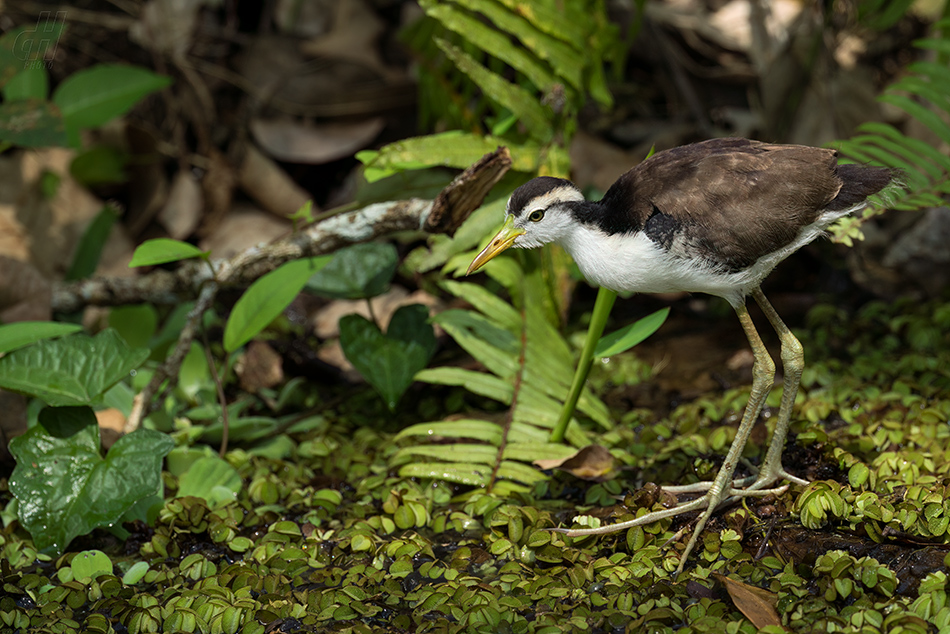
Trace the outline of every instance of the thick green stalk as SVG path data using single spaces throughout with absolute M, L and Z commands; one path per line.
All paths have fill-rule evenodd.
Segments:
M 593 362 L 593 356 L 595 348 L 604 330 L 609 314 L 617 296 L 616 292 L 601 287 L 598 292 L 585 341 L 568 396 L 561 411 L 561 415 L 551 435 L 551 442 L 558 443 L 563 441 L 567 427 L 574 413 L 577 403 Z

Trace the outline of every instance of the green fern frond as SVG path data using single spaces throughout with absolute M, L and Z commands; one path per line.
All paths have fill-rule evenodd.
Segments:
M 398 443 L 408 443 L 393 454 L 392 463 L 404 477 L 429 477 L 496 490 L 506 480 L 505 491 L 521 490 L 547 477 L 530 463 L 539 459 L 564 459 L 591 442 L 576 420 L 569 426 L 566 438 L 568 445 L 549 442 L 550 433 L 558 421 L 562 401 L 571 383 L 574 360 L 570 347 L 546 316 L 543 302 L 532 296 L 544 287 L 538 271 L 522 271 L 515 258 L 499 258 L 486 265 L 486 272 L 504 285 L 519 299 L 516 307 L 479 285 L 448 280 L 442 283 L 446 291 L 472 305 L 472 310 L 452 309 L 433 318 L 466 352 L 485 367 L 484 372 L 455 367 L 430 368 L 417 373 L 416 380 L 437 384 L 461 386 L 471 392 L 501 402 L 509 407 L 502 423 L 471 419 L 423 423 L 407 427 L 397 437 Z M 613 427 L 605 404 L 585 389 L 577 410 L 604 429 Z
M 560 134 L 569 136 L 575 124 L 575 115 L 588 95 L 604 107 L 613 105 L 603 70 L 606 62 L 618 62 L 622 49 L 619 45 L 618 28 L 608 20 L 603 0 L 564 3 L 547 0 L 529 3 L 513 0 L 421 0 L 420 4 L 426 13 L 426 20 L 409 29 L 406 40 L 423 56 L 420 81 L 426 123 L 440 120 L 449 126 L 477 130 L 487 121 L 495 134 L 520 122 L 529 139 L 548 142 Z M 438 49 L 451 64 L 448 68 L 438 60 Z M 488 99 L 472 99 L 479 92 Z
M 910 137 L 889 124 L 876 122 L 862 124 L 858 129 L 859 134 L 835 145 L 843 155 L 857 161 L 883 165 L 901 171 L 900 191 L 891 189 L 878 199 L 878 205 L 865 214 L 865 218 L 880 213 L 885 207 L 902 210 L 917 210 L 944 204 L 950 191 L 950 157 L 923 140 Z M 935 62 L 921 61 L 910 64 L 907 69 L 908 74 L 894 83 L 879 97 L 879 101 L 898 107 L 922 124 L 943 144 L 950 145 L 950 125 L 946 122 L 950 114 L 950 68 Z M 943 20 L 935 26 L 935 31 L 942 29 L 943 37 L 918 40 L 915 46 L 945 54 L 950 52 L 950 20 Z M 832 232 L 836 240 L 846 242 L 860 235 L 860 221 L 851 219 L 836 226 Z

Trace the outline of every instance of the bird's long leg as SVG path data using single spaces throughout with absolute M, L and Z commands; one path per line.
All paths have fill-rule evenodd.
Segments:
M 745 493 L 752 493 L 727 487 L 727 483 L 731 483 L 732 478 L 755 422 L 774 383 L 775 365 L 761 339 L 744 303 L 735 306 L 737 315 L 752 348 L 754 357 L 753 372 L 753 381 L 748 402 L 734 440 L 712 485 L 706 495 L 710 504 L 698 520 L 692 536 L 683 553 L 676 574 L 682 571 L 687 557 L 696 544 L 705 525 L 721 502 L 728 497 Z
M 753 380 L 750 397 L 734 440 L 716 478 L 702 497 L 670 509 L 653 512 L 632 520 L 594 529 L 556 530 L 572 537 L 609 533 L 635 526 L 642 525 L 691 511 L 705 508 L 681 557 L 677 573 L 681 572 L 688 556 L 696 544 L 705 525 L 720 503 L 735 496 L 762 495 L 772 492 L 762 489 L 752 491 L 732 488 L 732 478 L 753 426 L 773 384 L 775 366 L 755 328 L 744 303 L 734 307 L 753 350 L 754 357 Z
M 782 455 L 794 405 L 804 365 L 804 355 L 802 345 L 781 319 L 759 287 L 751 293 L 781 339 L 781 357 L 783 365 L 783 393 L 774 433 L 764 462 L 760 468 L 756 480 L 748 489 L 753 490 L 762 489 L 771 485 L 777 480 L 782 479 L 798 484 L 807 485 L 807 481 L 792 475 L 785 471 L 782 464 Z

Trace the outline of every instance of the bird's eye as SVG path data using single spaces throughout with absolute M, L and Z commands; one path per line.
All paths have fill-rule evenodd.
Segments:
M 544 210 L 536 210 L 531 212 L 528 217 L 530 221 L 534 222 L 538 222 L 542 220 L 544 216 Z

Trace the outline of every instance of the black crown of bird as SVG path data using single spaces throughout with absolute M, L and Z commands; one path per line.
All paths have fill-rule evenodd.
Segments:
M 868 207 L 868 198 L 896 182 L 897 173 L 887 168 L 841 163 L 835 150 L 795 145 L 772 144 L 738 138 L 720 138 L 659 152 L 620 176 L 599 202 L 587 201 L 572 181 L 539 176 L 515 190 L 508 201 L 504 225 L 468 268 L 470 274 L 509 247 L 532 248 L 557 242 L 571 255 L 587 281 L 620 292 L 701 292 L 725 298 L 736 312 L 754 353 L 753 378 L 750 396 L 734 440 L 714 481 L 663 488 L 674 493 L 704 493 L 701 497 L 665 510 L 650 513 L 633 520 L 592 529 L 555 529 L 571 537 L 612 532 L 705 508 L 680 559 L 679 573 L 715 508 L 742 497 L 784 492 L 788 484 L 776 487 L 777 482 L 808 483 L 783 468 L 782 455 L 804 361 L 802 346 L 762 293 L 760 283 L 780 261 L 818 237 L 833 221 Z M 780 337 L 784 375 L 783 394 L 772 440 L 756 476 L 733 481 L 738 461 L 774 381 L 775 366 L 752 322 L 745 303 L 750 293 Z

